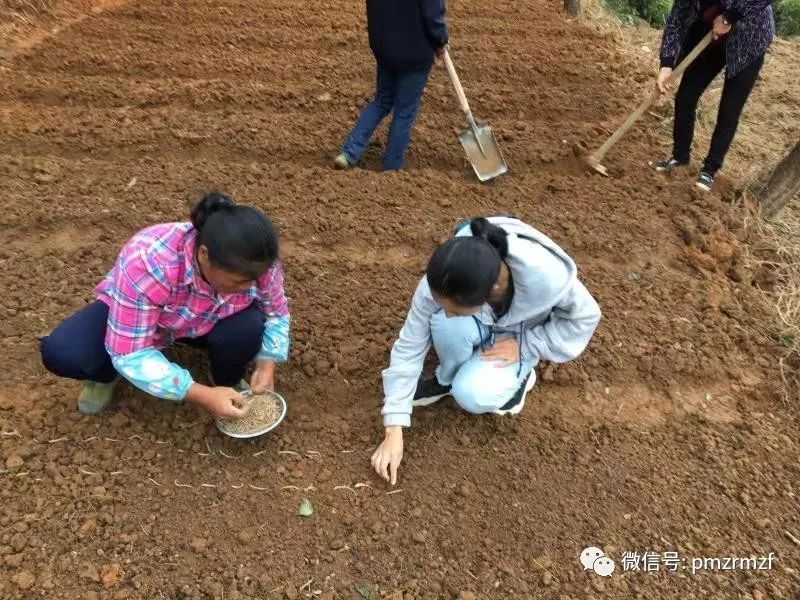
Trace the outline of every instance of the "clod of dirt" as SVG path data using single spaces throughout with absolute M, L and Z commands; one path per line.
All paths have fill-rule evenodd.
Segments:
M 109 420 L 110 425 L 118 429 L 127 426 L 130 420 L 124 413 L 118 412 L 112 416 Z
M 241 531 L 238 535 L 238 540 L 243 544 L 248 544 L 252 542 L 254 538 L 253 534 L 248 531 Z
M 542 585 L 546 587 L 547 587 L 551 586 L 553 582 L 553 578 L 551 574 L 548 572 L 544 572 L 542 576 Z
M 107 588 L 115 585 L 122 579 L 122 569 L 119 564 L 113 563 L 102 567 L 101 571 L 100 580 L 103 586 Z
M 11 580 L 19 589 L 23 590 L 27 590 L 31 589 L 34 585 L 36 581 L 35 576 L 28 571 L 21 571 L 12 577 Z
M 10 470 L 14 470 L 18 469 L 23 466 L 24 460 L 18 455 L 13 454 L 7 458 L 6 463 L 6 468 Z
M 208 542 L 203 538 L 192 538 L 192 543 L 188 545 L 196 552 L 200 553 L 201 552 L 205 552 L 206 548 L 208 548 Z
M 458 600 L 477 600 L 477 597 L 475 593 L 470 591 L 460 591 L 458 595 Z
M 340 550 L 344 548 L 346 544 L 344 540 L 339 538 L 332 540 L 329 545 L 331 550 Z
M 285 588 L 284 594 L 287 600 L 296 600 L 299 596 L 297 589 L 291 583 Z
M 423 544 L 426 542 L 426 532 L 424 531 L 421 531 L 413 533 L 412 538 L 416 543 Z
M 225 593 L 224 587 L 221 583 L 212 581 L 208 583 L 205 587 L 205 593 L 213 598 L 223 598 Z
M 100 575 L 97 568 L 93 564 L 85 563 L 80 570 L 79 575 L 84 579 L 95 582 L 100 582 Z

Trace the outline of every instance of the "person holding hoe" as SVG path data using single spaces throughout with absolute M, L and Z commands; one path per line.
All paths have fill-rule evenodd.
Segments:
M 435 56 L 443 54 L 448 42 L 444 0 L 367 0 L 367 14 L 369 42 L 377 63 L 376 92 L 372 101 L 365 107 L 334 162 L 337 169 L 348 169 L 357 164 L 365 151 L 374 132 L 383 119 L 392 111 L 393 117 L 382 163 L 382 170 L 401 170 L 404 165 L 404 156 L 409 143 L 412 129 Z
M 584 351 L 600 320 L 600 307 L 577 277 L 575 262 L 548 237 L 513 217 L 476 218 L 458 227 L 455 236 L 436 249 L 417 288 L 408 315 L 391 353 L 390 365 L 383 373 L 385 400 L 382 410 L 385 438 L 372 457 L 372 464 L 379 475 L 394 485 L 403 453 L 403 427 L 410 427 L 412 406 L 427 406 L 450 394 L 465 411 L 475 414 L 518 414 L 524 406 L 526 395 L 536 382 L 534 368 L 541 359 L 560 363 L 574 359 Z M 424 361 L 432 343 L 439 361 L 434 377 L 421 377 Z
M 676 95 L 672 157 L 656 162 L 655 169 L 664 173 L 689 163 L 694 131 L 696 110 L 700 97 L 724 67 L 725 79 L 715 128 L 712 136 L 710 148 L 696 182 L 697 187 L 705 191 L 711 190 L 717 172 L 721 167 L 734 137 L 743 108 L 756 82 L 764 62 L 764 56 L 775 35 L 775 24 L 770 0 L 676 0 L 665 24 L 661 49 L 661 68 L 657 80 L 657 88 L 662 94 L 675 65 L 711 30 L 713 41 L 687 69 L 682 78 Z
M 191 211 L 191 222 L 156 224 L 137 233 L 122 249 L 113 268 L 94 291 L 96 300 L 66 319 L 41 341 L 40 349 L 44 367 L 58 376 L 85 381 L 77 407 L 84 414 L 96 414 L 110 404 L 114 387 L 122 377 L 146 393 L 174 402 L 186 401 L 197 405 L 217 418 L 239 418 L 247 412 L 241 393 L 249 386 L 242 380 L 251 361 L 256 363 L 249 385 L 256 394 L 274 387 L 275 365 L 288 357 L 290 316 L 283 288 L 283 270 L 279 255 L 278 234 L 269 219 L 258 209 L 237 204 L 219 192 L 206 195 Z M 176 341 L 209 349 L 211 386 L 197 383 L 186 369 L 169 361 L 160 350 Z

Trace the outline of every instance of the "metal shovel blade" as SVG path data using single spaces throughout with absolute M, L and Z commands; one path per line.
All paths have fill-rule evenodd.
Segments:
M 476 127 L 474 131 L 470 128 L 459 135 L 459 139 L 477 176 L 480 181 L 487 181 L 507 172 L 507 167 L 493 133 L 491 127 L 485 124 L 481 124 Z

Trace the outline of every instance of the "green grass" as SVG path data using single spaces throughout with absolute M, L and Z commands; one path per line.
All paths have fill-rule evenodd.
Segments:
M 672 6 L 672 0 L 603 0 L 605 7 L 615 14 L 626 25 L 634 25 L 637 19 L 642 19 L 654 27 L 661 28 Z M 773 3 L 776 19 L 777 31 L 782 37 L 789 38 L 800 36 L 800 0 L 777 0 Z
M 778 33 L 781 37 L 791 38 L 800 36 L 800 0 L 779 0 L 773 4 L 776 15 L 776 22 Z

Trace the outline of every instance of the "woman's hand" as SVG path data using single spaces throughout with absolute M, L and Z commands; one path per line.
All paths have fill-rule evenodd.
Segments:
M 202 408 L 216 418 L 221 419 L 241 418 L 247 414 L 248 410 L 245 400 L 235 389 L 226 387 L 210 387 L 194 383 L 189 389 L 186 400 Z
M 260 394 L 265 392 L 274 390 L 275 380 L 275 362 L 270 360 L 261 360 L 256 362 L 256 367 L 251 377 L 250 383 L 251 389 L 254 394 Z
M 666 93 L 667 89 L 666 86 L 672 74 L 673 68 L 668 67 L 661 68 L 657 77 L 656 88 L 659 93 Z
M 713 22 L 712 37 L 715 41 L 716 40 L 724 36 L 730 32 L 732 26 L 723 15 L 718 15 Z
M 403 456 L 403 436 L 402 427 L 398 426 L 386 427 L 385 439 L 373 454 L 371 459 L 372 465 L 376 472 L 385 480 L 395 486 L 397 479 L 397 472 Z
M 487 361 L 498 362 L 497 367 L 501 368 L 520 361 L 520 347 L 516 337 L 506 337 L 496 341 L 492 347 L 487 349 L 481 353 L 481 358 Z

